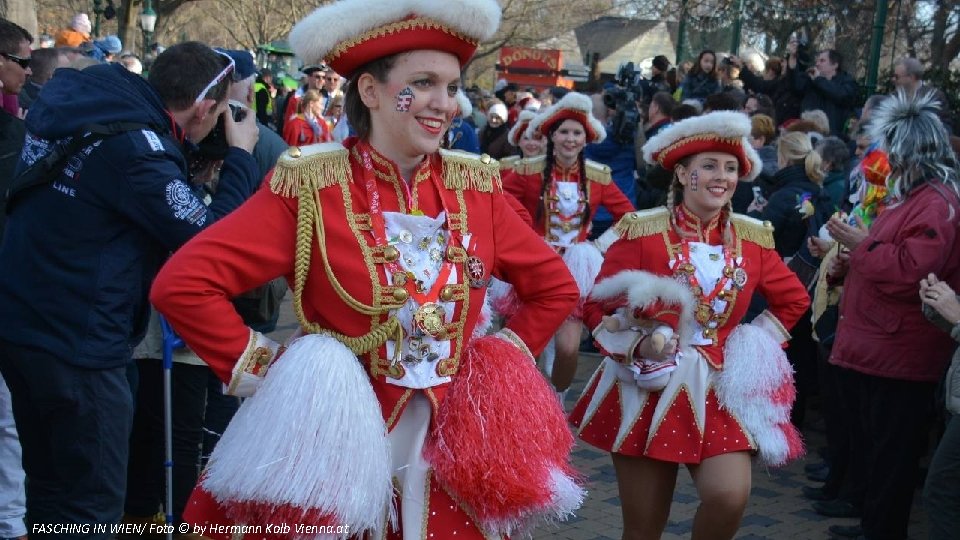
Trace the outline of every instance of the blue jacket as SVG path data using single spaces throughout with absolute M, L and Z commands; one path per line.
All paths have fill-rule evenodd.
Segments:
M 628 144 L 620 144 L 614 141 L 612 137 L 608 137 L 601 142 L 585 146 L 584 157 L 609 166 L 614 182 L 628 199 L 636 206 L 637 184 L 634 174 L 636 167 L 636 160 L 633 140 Z M 613 217 L 607 209 L 602 207 L 595 209 L 593 221 L 607 222 L 612 221 Z
M 450 148 L 464 151 L 472 153 L 480 153 L 480 146 L 478 137 L 472 125 L 461 117 L 457 117 L 452 123 L 447 135 L 451 144 Z
M 71 158 L 55 181 L 26 191 L 9 214 L 0 252 L 0 338 L 10 343 L 37 348 L 73 365 L 89 368 L 110 368 L 125 365 L 146 328 L 149 286 L 167 255 L 216 219 L 230 212 L 252 194 L 260 183 L 255 160 L 247 151 L 232 147 L 223 163 L 217 193 L 206 207 L 188 183 L 187 161 L 172 129 L 182 138 L 152 85 L 118 65 L 98 65 L 82 71 L 60 69 L 46 85 L 27 117 L 27 134 L 19 165 L 21 170 L 47 153 L 53 142 L 72 135 L 89 123 L 134 122 L 155 126 L 155 130 L 126 131 L 89 146 Z

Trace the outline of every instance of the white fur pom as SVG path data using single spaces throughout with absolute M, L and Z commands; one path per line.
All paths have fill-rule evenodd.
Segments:
M 603 257 L 595 246 L 588 242 L 580 242 L 572 245 L 566 249 L 563 259 L 579 287 L 581 298 L 588 296 L 593 286 L 603 262 Z
M 297 339 L 271 368 L 257 393 L 243 403 L 213 452 L 203 485 L 223 506 L 257 503 L 267 507 L 288 507 L 287 514 L 310 511 L 332 516 L 335 524 L 349 526 L 351 533 L 373 532 L 378 538 L 390 509 L 393 490 L 391 479 L 391 459 L 379 403 L 361 364 L 350 350 L 333 338 L 313 334 Z
M 604 279 L 595 285 L 590 296 L 596 299 L 611 299 L 622 295 L 626 297 L 629 307 L 643 309 L 658 301 L 681 307 L 680 327 L 678 331 L 681 345 L 685 346 L 691 339 L 695 327 L 694 312 L 696 301 L 688 288 L 671 277 L 662 276 L 639 270 L 625 270 Z
M 750 324 L 737 326 L 726 341 L 724 367 L 717 375 L 716 384 L 718 398 L 721 404 L 741 421 L 756 443 L 761 460 L 770 465 L 779 466 L 788 460 L 791 450 L 785 429 L 790 429 L 790 411 L 794 397 L 793 386 L 793 371 L 780 344 L 765 330 Z

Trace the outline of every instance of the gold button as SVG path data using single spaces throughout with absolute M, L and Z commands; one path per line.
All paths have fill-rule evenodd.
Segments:
M 454 293 L 453 287 L 449 286 L 444 286 L 441 290 L 439 297 L 445 302 L 449 302 L 449 301 L 453 300 L 455 292 Z
M 300 148 L 295 146 L 290 148 L 289 148 L 287 152 L 290 157 L 294 158 L 298 158 L 302 156 L 302 152 Z
M 768 228 L 772 228 L 772 222 L 770 221 L 764 221 L 763 224 L 764 227 Z
M 401 287 L 405 285 L 407 281 L 407 275 L 403 272 L 397 272 L 393 274 L 393 284 Z
M 492 158 L 487 154 L 483 153 L 480 157 L 480 161 L 484 164 L 488 164 L 490 163 Z
M 448 247 L 445 254 L 446 258 L 450 261 L 454 261 L 457 257 L 457 252 L 455 248 L 453 247 Z
M 398 287 L 394 289 L 392 294 L 395 300 L 399 302 L 405 302 L 409 297 L 409 293 L 404 289 Z
M 393 246 L 386 246 L 383 250 L 383 255 L 385 260 L 389 262 L 395 261 L 399 258 L 400 254 L 399 250 Z

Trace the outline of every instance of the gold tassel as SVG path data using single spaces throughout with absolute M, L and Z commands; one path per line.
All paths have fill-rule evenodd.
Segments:
M 545 164 L 545 156 L 536 156 L 531 158 L 524 158 L 516 162 L 514 169 L 517 173 L 521 175 L 542 174 Z
M 330 149 L 324 148 L 314 152 L 309 150 L 305 151 L 297 147 L 292 147 L 281 155 L 274 170 L 270 183 L 271 192 L 281 196 L 292 198 L 298 196 L 304 186 L 308 186 L 311 192 L 343 182 L 349 182 L 351 178 L 351 169 L 347 150 L 338 144 L 334 146 L 330 144 Z
M 774 249 L 774 228 L 769 221 L 762 221 L 746 216 L 738 214 L 732 214 L 730 219 L 737 237 L 743 240 L 749 241 L 767 249 Z
M 586 160 L 585 167 L 587 179 L 602 185 L 609 185 L 612 181 L 611 170 L 609 166 L 595 162 L 591 160 Z
M 661 233 L 669 228 L 669 211 L 665 208 L 661 207 L 652 209 L 634 212 L 624 215 L 615 227 L 621 238 L 631 240 L 642 237 Z
M 494 184 L 500 186 L 499 163 L 485 154 L 481 156 L 460 152 L 440 150 L 443 166 L 443 175 L 445 187 L 449 189 L 462 191 L 467 189 L 490 193 L 494 191 Z

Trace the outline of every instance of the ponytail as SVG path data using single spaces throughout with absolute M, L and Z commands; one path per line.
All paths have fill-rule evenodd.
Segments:
M 824 178 L 824 174 L 822 170 L 822 157 L 816 152 L 811 150 L 804 159 L 804 165 L 806 176 L 817 185 L 821 185 Z

